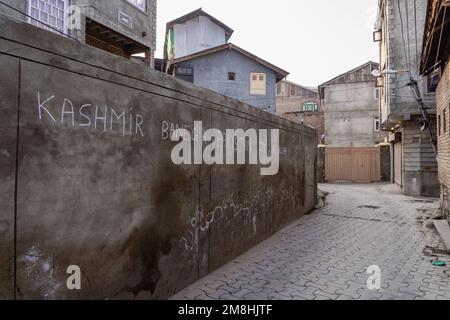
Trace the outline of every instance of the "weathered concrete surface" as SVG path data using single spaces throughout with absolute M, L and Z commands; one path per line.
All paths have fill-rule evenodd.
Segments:
M 319 183 L 323 183 L 326 182 L 325 163 L 325 158 L 326 148 L 322 146 L 321 145 L 318 149 L 318 151 L 317 158 L 318 156 L 317 165 L 317 180 Z
M 391 179 L 391 148 L 388 144 L 388 146 L 380 146 L 380 161 L 381 181 L 385 182 L 389 182 Z
M 1 99 L 0 100 L 0 203 L 0 299 L 9 299 L 14 297 L 13 292 L 14 252 L 14 210 L 16 159 L 16 144 L 17 128 L 18 84 L 19 60 L 15 58 L 1 55 L 0 60 L 1 69 L 0 76 Z
M 0 156 L 9 170 L 1 169 L 1 219 L 6 227 L 0 235 L 2 265 L 16 265 L 16 270 L 3 267 L 0 276 L 1 295 L 7 298 L 40 299 L 166 298 L 245 251 L 313 208 L 316 194 L 316 149 L 315 132 L 236 101 L 147 69 L 99 50 L 82 45 L 49 32 L 0 16 L 0 60 L 3 72 L 0 76 L 2 99 L 0 126 L 2 134 L 1 149 L 7 148 L 10 157 Z M 280 129 L 280 172 L 277 176 L 262 177 L 258 166 L 175 166 L 169 157 L 175 144 L 167 139 L 167 128 L 178 125 L 192 129 L 194 121 L 201 121 L 205 128 L 232 129 L 243 128 Z M 82 290 L 67 290 L 67 268 L 70 264 L 80 266 L 82 273 Z M 17 162 L 17 180 L 15 184 L 16 119 L 20 108 Z M 14 202 L 14 187 L 19 191 Z M 14 221 L 14 203 L 17 207 Z

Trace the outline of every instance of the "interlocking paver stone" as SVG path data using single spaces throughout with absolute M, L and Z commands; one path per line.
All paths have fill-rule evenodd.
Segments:
M 425 227 L 423 216 L 438 208 L 438 200 L 424 203 L 401 194 L 395 186 L 387 184 L 324 184 L 319 187 L 329 193 L 326 206 L 300 219 L 276 235 L 220 269 L 175 295 L 172 299 L 220 299 L 224 300 L 243 299 L 247 300 L 292 299 L 300 300 L 327 299 L 347 300 L 356 299 L 407 300 L 450 299 L 450 257 L 442 254 L 444 247 L 434 229 Z M 380 266 L 382 281 L 380 290 L 368 290 L 366 282 L 369 276 L 366 272 L 367 268 L 373 265 Z M 432 266 L 431 261 L 437 258 L 446 261 L 448 265 L 442 268 Z M 439 256 L 432 252 L 440 252 Z

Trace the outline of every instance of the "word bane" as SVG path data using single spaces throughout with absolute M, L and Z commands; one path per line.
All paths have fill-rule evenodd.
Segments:
M 101 106 L 90 104 L 84 104 L 76 108 L 71 100 L 65 98 L 57 104 L 53 103 L 55 96 L 53 95 L 44 100 L 38 91 L 38 117 L 41 121 L 45 118 L 51 122 L 63 124 L 67 123 L 74 127 L 89 127 L 106 132 L 116 132 L 120 133 L 124 136 L 129 135 L 137 135 L 144 136 L 143 126 L 144 122 L 144 118 L 141 114 L 128 112 L 123 111 L 119 112 L 112 108 L 105 106 Z
M 194 131 L 199 136 L 193 140 L 191 132 L 186 129 L 177 129 L 171 135 L 171 141 L 175 142 L 179 142 L 172 150 L 171 156 L 172 162 L 176 165 L 200 165 L 204 163 L 208 165 L 242 165 L 246 164 L 253 165 L 261 165 L 261 175 L 266 176 L 278 174 L 280 160 L 279 133 L 278 129 L 269 130 L 265 129 L 249 129 L 245 131 L 242 129 L 229 129 L 225 131 L 225 135 L 220 129 L 210 129 L 203 132 L 203 125 L 201 121 L 194 121 Z M 203 150 L 204 142 L 209 143 Z

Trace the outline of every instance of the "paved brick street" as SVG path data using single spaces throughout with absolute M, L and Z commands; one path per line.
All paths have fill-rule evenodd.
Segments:
M 438 258 L 449 263 L 450 257 L 445 255 L 443 246 L 427 218 L 438 206 L 438 201 L 403 196 L 395 186 L 386 184 L 327 184 L 319 186 L 321 190 L 329 193 L 326 206 L 300 219 L 273 237 L 227 265 L 174 296 L 173 299 L 220 299 L 224 300 L 243 299 L 249 300 L 254 299 L 398 299 L 450 299 L 450 267 L 434 267 L 431 261 Z M 382 289 L 373 291 L 368 289 L 366 283 L 369 276 L 366 271 L 370 265 L 378 265 L 382 271 Z

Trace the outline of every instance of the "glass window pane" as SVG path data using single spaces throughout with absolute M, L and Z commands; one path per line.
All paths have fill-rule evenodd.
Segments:
M 31 16 L 34 18 L 38 19 L 39 17 L 39 13 L 38 9 L 32 8 L 31 9 Z
M 41 12 L 40 19 L 42 22 L 47 23 L 48 19 L 48 15 L 45 13 Z

